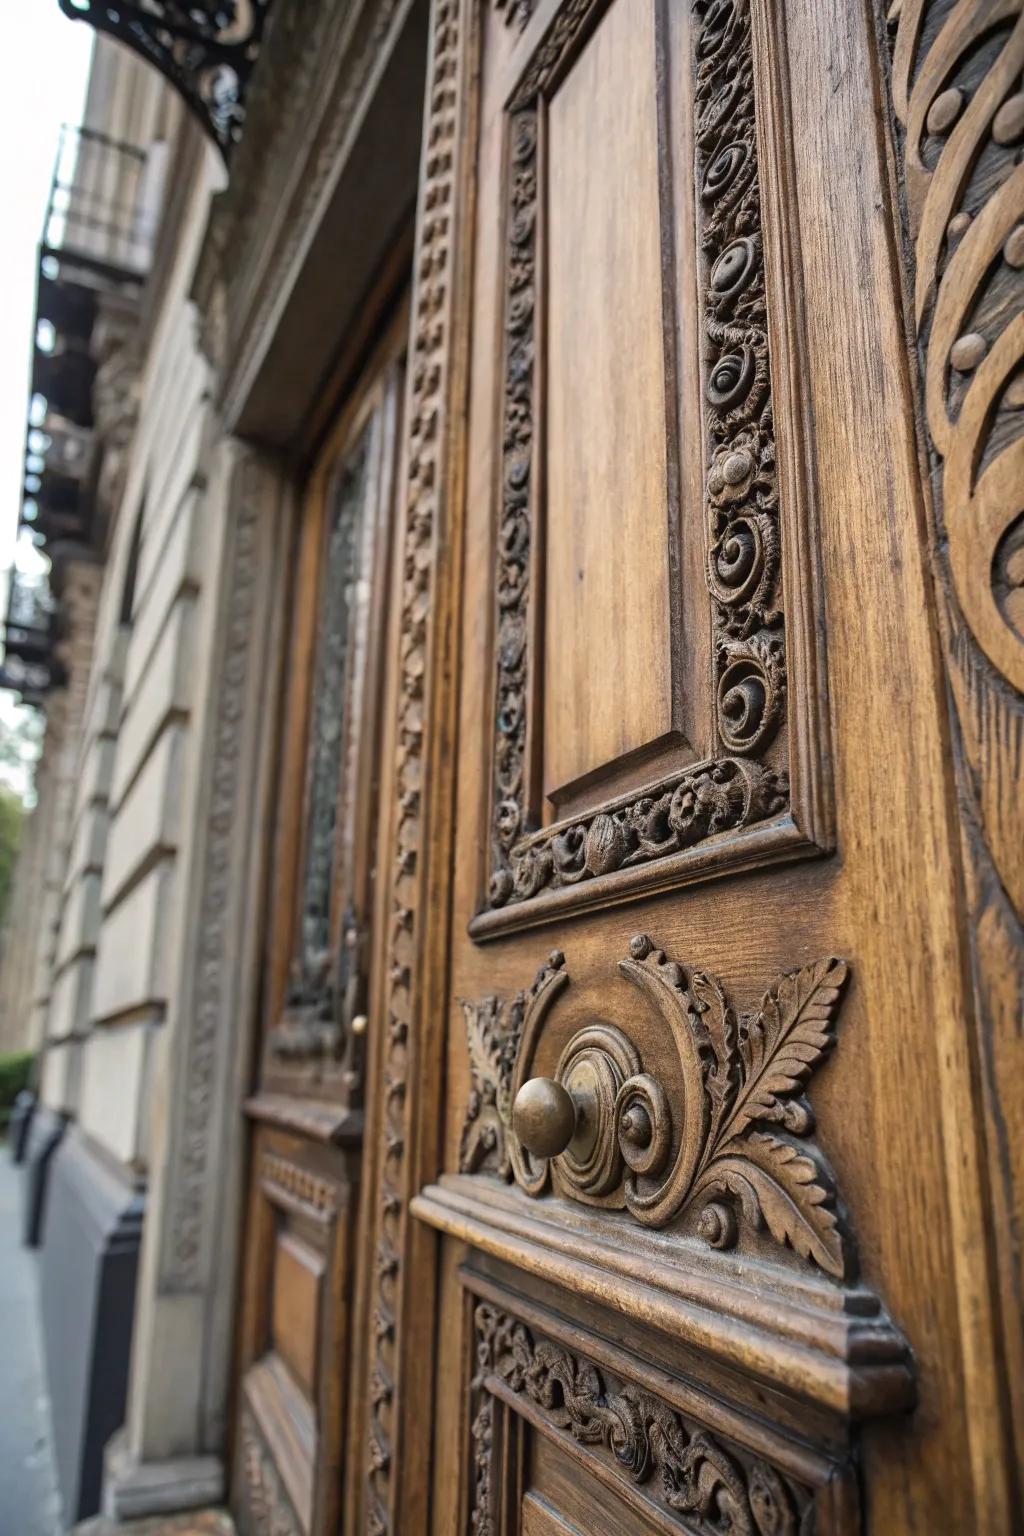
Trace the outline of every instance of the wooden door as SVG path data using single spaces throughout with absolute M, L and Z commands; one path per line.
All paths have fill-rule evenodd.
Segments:
M 350 1341 L 357 1273 L 354 1236 L 358 1224 L 363 1130 L 364 1052 L 376 877 L 381 700 L 385 685 L 389 560 L 406 314 L 393 324 L 319 458 L 301 502 L 297 534 L 264 990 L 264 1018 L 255 1092 L 245 1107 L 253 1126 L 238 1395 L 234 1501 L 242 1532 L 334 1533 L 342 1505 L 346 1413 L 352 1364 Z
M 937 249 L 978 221 L 980 246 L 936 310 L 956 355 L 927 358 L 952 418 L 985 352 L 993 359 L 959 470 L 1000 465 L 981 511 L 946 510 L 979 518 L 978 559 L 1019 565 L 1019 407 L 998 394 L 1021 360 L 1019 331 L 997 340 L 1021 294 L 1019 236 L 1006 192 L 1021 131 L 1017 8 L 904 1 L 887 35 L 872 6 L 823 0 L 509 0 L 503 5 L 436 4 L 415 339 L 425 366 L 412 394 L 412 447 L 441 453 L 408 487 L 408 549 L 434 555 L 427 746 L 400 914 L 407 964 L 393 1011 L 404 1094 L 427 1105 L 391 1114 L 405 1139 L 386 1169 L 390 1196 L 411 1184 L 413 1221 L 396 1246 L 381 1355 L 389 1389 L 371 1441 L 375 1529 L 406 1533 L 430 1529 L 479 1536 L 1011 1531 L 1017 1518 L 1003 1354 L 1020 1327 L 993 1280 L 1012 1244 L 990 1212 L 988 1180 L 1014 1156 L 1005 1135 L 988 1167 L 970 964 L 1021 964 L 1012 919 L 989 942 L 968 925 L 941 591 L 945 542 L 925 455 L 954 450 L 924 433 L 909 313 L 923 339 L 947 253 L 909 299 L 913 232 Z M 993 722 L 977 773 L 992 771 L 986 837 L 1007 836 L 1020 807 L 1020 727 L 1002 693 L 1007 746 Z M 976 184 L 977 124 L 950 141 L 952 193 L 920 208 L 972 90 L 995 125 Z M 1020 664 L 1018 609 L 1005 604 L 980 645 Z M 437 1304 L 427 1284 L 425 1229 L 440 1234 Z M 980 636 L 965 598 L 955 657 Z M 903 155 L 917 180 L 904 228 Z M 1019 1104 L 985 1058 L 989 1091 Z M 988 1043 L 1011 1049 L 1006 1008 Z M 436 899 L 450 869 L 450 931 Z M 905 87 L 890 97 L 891 44 Z

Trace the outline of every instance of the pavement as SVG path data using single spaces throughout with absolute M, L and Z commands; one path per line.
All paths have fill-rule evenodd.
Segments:
M 21 1230 L 23 1169 L 12 1165 L 7 1147 L 0 1143 L 0 1536 L 58 1536 L 62 1529 L 60 1506 L 50 1438 L 50 1420 L 44 1364 L 35 1252 L 22 1247 Z
M 7 1148 L 0 1142 L 0 1536 L 65 1536 L 52 1451 L 39 1304 L 36 1253 L 21 1244 L 23 1168 L 13 1166 Z M 234 1536 L 234 1525 L 224 1510 L 205 1510 L 118 1525 L 100 1516 L 76 1526 L 76 1536 Z

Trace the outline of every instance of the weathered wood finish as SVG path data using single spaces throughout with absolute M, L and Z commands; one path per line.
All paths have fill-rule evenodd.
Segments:
M 410 311 L 389 331 L 372 303 L 339 345 L 343 368 L 379 349 L 324 446 L 297 529 L 259 1070 L 248 1107 L 252 1152 L 234 1475 L 242 1530 L 301 1536 L 576 1536 L 699 1533 L 1013 1532 L 1019 1517 L 1024 1336 L 1021 1327 L 1022 690 L 1023 18 L 1019 0 L 862 0 L 432 0 Z M 259 205 L 227 196 L 197 286 L 224 300 L 227 237 L 273 209 L 273 242 L 251 254 L 225 313 L 206 315 L 230 419 L 264 420 L 273 382 L 244 404 L 259 358 L 273 354 L 269 315 L 370 81 L 375 59 L 414 5 L 321 6 L 307 36 L 288 0 L 278 67 L 338 104 L 332 133 L 306 135 L 293 97 L 285 136 L 274 141 L 271 74 L 257 118 L 276 147 Z M 333 468 L 369 422 L 380 429 L 347 673 L 347 736 L 339 775 L 327 952 L 346 956 L 344 983 L 304 955 L 303 893 L 316 826 L 318 635 Z M 286 410 L 279 433 L 304 456 L 336 406 L 329 390 L 298 435 Z M 402 410 L 393 365 L 409 336 Z
M 968 293 L 1004 250 L 989 327 L 956 354 L 975 376 L 951 428 L 926 411 L 945 501 L 970 493 L 948 433 L 987 432 L 979 487 L 1003 502 L 993 542 L 966 573 L 940 519 L 932 551 L 899 257 L 904 160 L 890 122 L 887 36 L 874 11 L 818 0 L 662 4 L 627 27 L 630 0 L 554 0 L 469 14 L 438 0 L 417 244 L 401 670 L 391 707 L 398 815 L 389 938 L 398 1003 L 374 1018 L 375 1227 L 366 1529 L 399 1532 L 417 1523 L 445 1536 L 599 1531 L 752 1530 L 1009 1532 L 1017 1519 L 1002 1352 L 1015 1359 L 1013 1193 L 994 1128 L 1013 1125 L 1021 1097 L 997 1059 L 1012 1059 L 1020 945 L 1006 900 L 1020 862 L 1012 831 L 1021 775 L 1012 733 L 971 756 L 964 685 L 946 679 L 967 653 L 934 596 L 964 582 L 979 653 L 1014 679 L 1016 606 L 1015 212 L 990 154 L 971 210 L 988 254 L 919 280 L 926 389 L 947 389 L 946 357 L 977 318 Z M 912 143 L 962 50 L 981 105 L 948 118 L 990 127 L 1020 78 L 989 57 L 1017 37 L 1019 5 L 905 3 L 895 34 L 895 116 Z M 540 1160 L 523 1147 L 512 1115 L 516 1091 L 536 1075 L 560 1082 L 573 1116 L 568 1146 Z M 918 269 L 945 245 L 922 246 L 921 200 L 944 176 L 936 145 L 904 162 Z M 986 53 L 950 31 L 932 85 L 918 60 L 939 45 L 941 14 L 988 15 Z M 614 302 L 624 250 L 636 250 L 628 295 L 587 358 L 583 335 Z M 701 1190 L 737 1115 L 759 1173 L 733 1160 Z M 954 759 L 960 751 L 980 809 L 962 834 Z M 964 848 L 988 850 L 1000 882 L 964 867 Z M 1016 129 L 1013 105 L 998 121 L 1011 156 Z M 427 1227 L 443 1234 L 436 1271 Z
M 891 83 L 897 199 L 907 234 L 907 300 L 920 357 L 922 406 L 930 474 L 923 475 L 938 613 L 953 714 L 952 756 L 956 772 L 974 996 L 977 1066 L 983 1094 L 991 1227 L 1001 1304 L 1001 1342 L 1012 1412 L 1016 1464 L 1024 1468 L 1024 1252 L 1020 1216 L 1024 1194 L 1024 1031 L 1024 793 L 1024 386 L 1024 171 L 1019 160 L 1024 131 L 1024 10 L 1021 6 L 915 0 L 890 18 Z

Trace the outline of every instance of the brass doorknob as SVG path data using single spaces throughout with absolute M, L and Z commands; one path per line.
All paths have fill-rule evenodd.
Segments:
M 549 1078 L 538 1077 L 528 1081 L 520 1088 L 513 1106 L 513 1127 L 519 1142 L 537 1157 L 551 1158 L 565 1151 L 575 1133 L 577 1113 L 573 1099 L 561 1083 Z

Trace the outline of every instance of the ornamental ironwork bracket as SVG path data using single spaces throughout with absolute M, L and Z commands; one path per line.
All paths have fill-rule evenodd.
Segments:
M 61 10 L 71 19 L 83 21 L 123 43 L 156 68 L 174 86 L 227 159 L 243 130 L 247 87 L 260 50 L 263 33 L 273 0 L 145 0 L 141 3 L 102 3 L 98 0 L 59 0 Z

